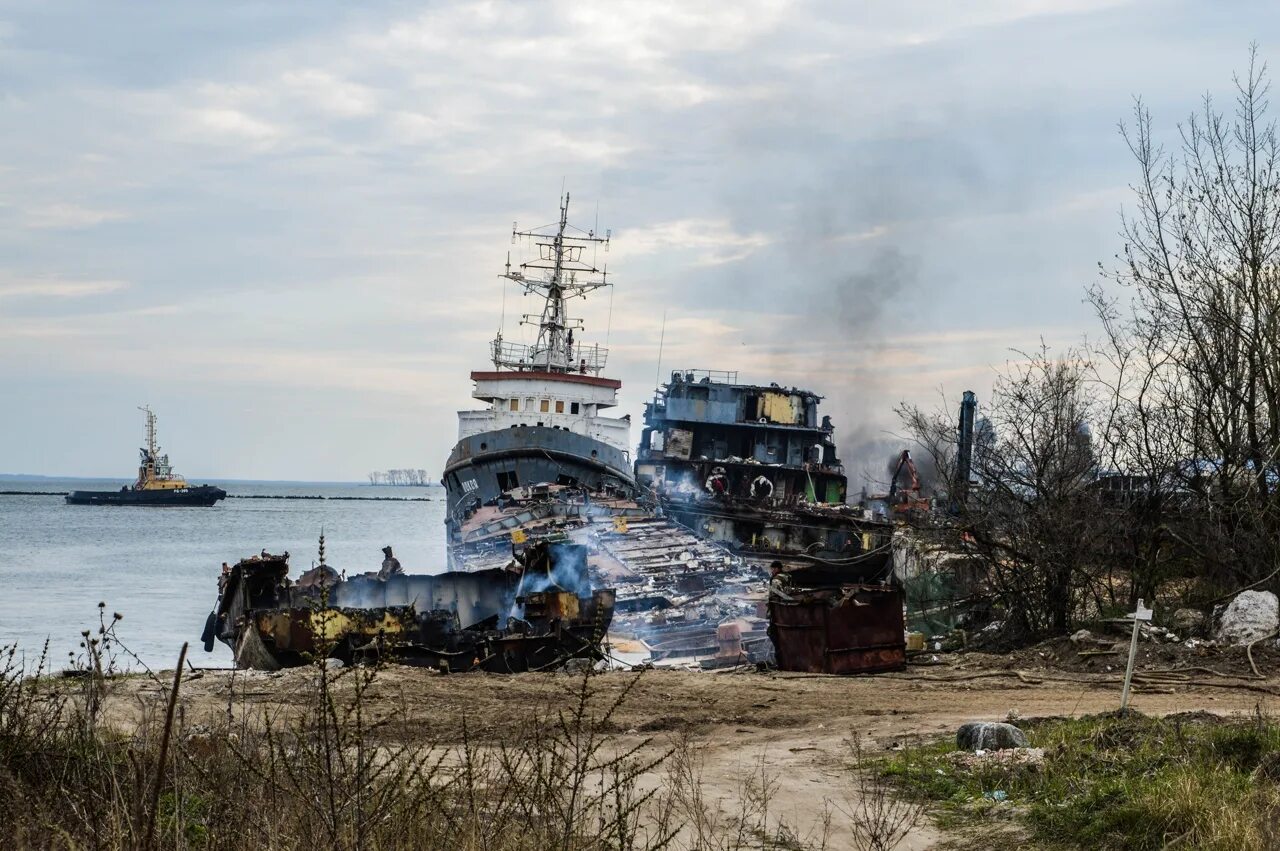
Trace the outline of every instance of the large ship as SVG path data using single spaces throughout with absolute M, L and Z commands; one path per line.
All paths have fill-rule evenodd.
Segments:
M 182 477 L 173 471 L 167 454 L 160 454 L 156 436 L 156 418 L 149 406 L 138 409 L 146 414 L 146 446 L 140 449 L 140 462 L 137 479 L 132 486 L 123 486 L 117 491 L 73 491 L 65 497 L 67 503 L 78 505 L 203 506 L 211 506 L 227 496 L 223 489 L 209 485 L 192 486 Z
M 637 479 L 671 516 L 700 535 L 719 541 L 749 558 L 829 567 L 842 576 L 883 579 L 892 568 L 889 543 L 894 527 L 846 504 L 847 480 L 836 450 L 831 419 L 817 412 L 822 397 L 808 390 L 739 382 L 736 371 L 677 370 L 646 407 L 636 467 Z
M 492 368 L 472 372 L 473 397 L 487 404 L 484 409 L 459 411 L 459 436 L 443 470 L 450 544 L 459 544 L 463 526 L 484 506 L 499 506 L 512 495 L 534 488 L 557 488 L 598 495 L 631 496 L 635 491 L 629 449 L 631 419 L 605 417 L 602 412 L 616 405 L 621 382 L 603 375 L 608 350 L 578 341 L 583 322 L 568 315 L 568 302 L 612 284 L 586 255 L 608 247 L 610 235 L 577 229 L 568 223 L 569 195 L 562 198 L 558 223 L 522 232 L 513 225 L 512 241 L 527 240 L 538 250 L 535 257 L 513 269 L 509 258 L 502 277 L 543 302 L 540 314 L 524 314 L 520 324 L 537 328 L 536 340 L 530 345 L 504 340 L 501 325 L 490 349 Z

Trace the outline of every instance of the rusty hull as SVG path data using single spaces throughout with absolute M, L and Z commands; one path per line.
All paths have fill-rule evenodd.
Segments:
M 552 582 L 553 560 L 545 546 L 530 553 L 524 565 L 473 572 L 394 576 L 384 582 L 367 575 L 305 588 L 288 580 L 288 557 L 265 554 L 242 560 L 220 578 L 218 602 L 204 630 L 206 651 L 219 639 L 231 647 L 239 667 L 270 669 L 300 665 L 320 655 L 351 662 L 380 657 L 452 671 L 481 669 L 503 673 L 548 668 L 571 658 L 601 658 L 600 645 L 612 619 L 614 603 L 613 589 L 595 589 L 581 596 Z M 549 586 L 535 592 L 523 592 L 534 581 Z
M 770 636 L 774 645 L 777 665 L 780 670 L 836 674 L 863 674 L 899 670 L 906 665 L 902 593 L 897 587 L 878 585 L 844 585 L 830 588 L 798 590 L 791 593 L 793 602 L 776 598 L 769 600 Z

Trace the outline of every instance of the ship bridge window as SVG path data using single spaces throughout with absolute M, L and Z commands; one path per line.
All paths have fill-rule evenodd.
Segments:
M 540 401 L 540 412 L 544 413 L 549 412 L 549 400 L 544 399 Z
M 509 411 L 519 411 L 519 400 L 514 398 L 509 400 Z
M 533 411 L 535 402 L 534 398 L 526 398 L 524 408 L 527 411 Z
M 580 413 L 580 403 L 576 402 L 571 402 L 571 414 L 576 415 Z
M 561 400 L 557 400 L 555 403 L 555 409 L 556 413 L 564 413 L 565 407 L 565 403 Z

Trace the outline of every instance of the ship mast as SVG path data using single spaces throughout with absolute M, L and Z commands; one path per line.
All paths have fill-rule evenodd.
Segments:
M 538 324 L 537 342 L 532 347 L 505 342 L 500 329 L 492 345 L 492 355 L 495 368 L 522 371 L 598 373 L 603 369 L 608 351 L 597 346 L 587 347 L 574 339 L 574 332 L 582 329 L 582 321 L 568 316 L 567 301 L 612 284 L 607 279 L 607 271 L 583 260 L 584 248 L 601 245 L 608 251 L 611 233 L 599 238 L 594 231 L 583 231 L 569 224 L 567 214 L 570 198 L 567 192 L 561 200 L 559 222 L 553 225 L 522 232 L 513 224 L 512 241 L 522 238 L 532 239 L 538 249 L 538 259 L 523 263 L 513 271 L 509 258 L 502 277 L 522 285 L 525 295 L 536 292 L 544 297 L 541 315 L 524 314 L 520 324 Z

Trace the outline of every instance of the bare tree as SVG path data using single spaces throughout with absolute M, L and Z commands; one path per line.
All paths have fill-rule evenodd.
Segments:
M 1139 166 L 1135 210 L 1122 218 L 1123 252 L 1104 276 L 1130 293 L 1123 303 L 1098 284 L 1089 294 L 1106 332 L 1098 352 L 1112 401 L 1101 434 L 1111 465 L 1145 476 L 1153 498 L 1145 558 L 1153 576 L 1181 558 L 1188 572 L 1237 585 L 1273 575 L 1280 565 L 1280 467 L 1276 464 L 1280 445 L 1280 158 L 1274 121 L 1267 118 L 1270 81 L 1254 47 L 1246 76 L 1235 78 L 1234 108 L 1228 118 L 1207 95 L 1200 110 L 1179 127 L 1180 146 L 1170 153 L 1155 141 L 1150 113 L 1139 100 L 1132 123 L 1121 130 Z
M 1105 515 L 1097 510 L 1097 493 L 1090 487 L 1099 473 L 1090 427 L 1099 405 L 1088 378 L 1090 367 L 1080 351 L 1070 350 L 1057 359 L 1043 346 L 1009 366 L 996 383 L 973 453 L 973 473 L 977 482 L 955 509 L 956 544 L 983 564 L 989 582 L 1013 637 L 1026 638 L 1067 631 L 1079 614 L 1085 594 L 1095 579 L 1097 545 L 1107 535 Z M 954 428 L 949 410 L 930 413 L 906 404 L 897 410 L 911 436 L 934 458 L 948 491 L 955 494 Z

